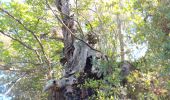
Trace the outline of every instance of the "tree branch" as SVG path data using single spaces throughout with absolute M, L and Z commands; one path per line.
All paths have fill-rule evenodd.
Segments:
M 22 61 L 24 62 L 20 61 L 22 62 L 10 62 L 4 65 L 0 64 L 0 70 L 9 71 L 20 71 L 22 70 L 13 68 L 15 64 L 31 64 L 35 66 L 39 66 L 43 64 L 44 63 L 34 63 L 30 61 Z M 30 72 L 30 70 L 26 71 L 23 72 Z
M 7 35 L 4 31 L 0 30 L 0 33 L 12 39 L 13 40 L 17 41 L 18 42 L 22 45 L 28 49 L 35 51 L 32 47 L 21 41 L 20 40 L 13 37 L 8 34 Z
M 23 23 L 12 15 L 7 11 L 2 8 L 0 8 L 0 10 L 1 10 L 13 19 L 17 22 L 27 31 L 31 33 L 39 44 L 42 52 L 44 55 L 48 65 L 50 64 L 50 62 L 46 54 L 45 53 L 44 48 L 40 40 L 35 34 L 32 30 L 28 29 Z
M 15 41 L 19 42 L 19 43 L 28 49 L 34 51 L 36 54 L 40 62 L 42 62 L 41 58 L 37 50 L 34 49 L 30 46 L 20 40 L 13 37 L 8 34 L 7 35 L 4 31 L 0 30 L 0 33 L 3 34 L 3 35 L 8 37 Z
M 5 65 L 0 65 L 0 70 L 10 70 L 10 68 L 9 68 Z
M 0 10 L 9 16 L 17 22 L 26 30 L 31 33 L 35 33 L 33 31 L 29 29 L 25 26 L 24 25 L 19 19 L 17 19 L 7 11 L 2 8 L 0 8 Z
M 65 40 L 63 38 L 57 37 L 49 37 L 49 39 L 54 39 L 54 40 L 63 42 Z
M 24 77 L 25 77 L 26 73 L 22 75 L 20 77 L 14 81 L 10 82 L 13 83 L 11 87 L 5 92 L 5 95 L 8 95 L 17 83 Z

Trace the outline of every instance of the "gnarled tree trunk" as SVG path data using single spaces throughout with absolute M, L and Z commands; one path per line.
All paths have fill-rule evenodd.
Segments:
M 74 16 L 70 14 L 69 0 L 56 0 L 56 6 L 61 16 L 61 21 L 58 17 L 59 20 L 62 24 L 62 30 L 64 46 L 63 52 L 64 50 L 64 56 L 61 60 L 63 64 L 65 70 L 65 74 L 61 80 L 55 80 L 51 81 L 50 85 L 47 86 L 47 88 L 49 88 L 51 92 L 50 93 L 49 100 L 60 100 L 64 99 L 69 100 L 75 98 L 81 98 L 82 97 L 79 97 L 83 94 L 78 94 L 79 96 L 77 97 L 75 95 L 75 93 L 73 96 L 74 89 L 73 84 L 75 84 L 75 78 L 71 77 L 76 73 L 84 73 L 84 67 L 85 67 L 87 62 L 86 62 L 88 57 L 91 57 L 96 55 L 96 53 L 93 49 L 92 51 L 92 47 L 84 41 L 76 37 L 74 33 L 75 32 L 74 25 Z M 92 65 L 88 69 L 87 67 L 85 71 L 91 70 L 92 68 L 91 69 Z M 80 89 L 79 91 L 80 91 L 83 93 Z M 60 89 L 55 89 L 58 88 Z M 92 64 L 88 64 L 90 65 Z

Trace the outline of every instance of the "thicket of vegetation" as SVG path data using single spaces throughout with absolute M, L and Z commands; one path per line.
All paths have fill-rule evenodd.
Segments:
M 95 95 L 91 96 L 86 95 L 81 98 L 84 98 L 102 100 L 117 100 L 121 99 L 146 100 L 170 100 L 170 0 L 7 0 L 0 0 L 0 70 L 0 93 L 10 97 L 13 100 L 46 100 L 50 93 L 42 91 L 47 81 L 51 79 L 61 79 L 65 74 L 69 63 L 70 55 L 66 51 L 70 41 L 75 45 L 70 49 L 75 52 L 77 50 L 75 44 L 79 41 L 85 44 L 77 44 L 82 48 L 86 46 L 95 51 L 101 53 L 104 58 L 98 60 L 94 59 L 93 66 L 97 66 L 98 69 L 97 76 L 100 79 L 90 78 L 87 79 L 81 84 L 76 85 L 84 89 L 92 89 Z M 79 70 L 72 68 L 77 71 L 73 74 L 78 78 L 81 74 L 81 67 Z M 68 8 L 64 8 L 65 6 L 60 7 L 61 4 L 57 4 L 56 1 L 62 2 L 66 2 Z M 72 36 L 74 40 L 68 40 Z M 73 52 L 69 53 L 73 56 L 75 56 Z M 74 21 L 72 22 L 67 22 L 68 24 L 64 21 Z M 69 15 L 66 15 L 68 9 Z M 75 66 L 78 63 L 74 62 Z

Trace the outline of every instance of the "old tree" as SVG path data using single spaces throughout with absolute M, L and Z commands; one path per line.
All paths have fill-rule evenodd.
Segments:
M 0 97 L 15 100 L 77 100 L 99 99 L 103 100 L 107 99 L 111 100 L 118 99 L 131 99 L 135 100 L 140 99 L 144 99 L 148 100 L 153 99 L 170 99 L 170 78 L 169 80 L 170 67 L 170 4 L 169 0 L 89 0 L 1 0 L 0 3 L 0 72 Z

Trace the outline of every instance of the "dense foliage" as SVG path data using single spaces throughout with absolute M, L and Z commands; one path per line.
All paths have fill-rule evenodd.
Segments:
M 100 62 L 98 66 L 103 70 L 105 76 L 103 80 L 86 80 L 86 83 L 81 86 L 86 87 L 93 87 L 97 92 L 97 96 L 91 98 L 96 98 L 100 100 L 125 99 L 130 98 L 136 100 L 140 99 L 142 100 L 147 99 L 162 100 L 166 100 L 170 99 L 170 23 L 170 0 L 70 0 L 70 6 L 71 12 L 74 16 L 76 24 L 76 31 L 75 35 L 80 38 L 84 39 L 88 33 L 93 33 L 97 38 L 97 44 L 94 49 L 99 50 L 107 56 L 109 60 L 106 62 Z M 63 75 L 63 68 L 59 61 L 63 55 L 63 45 L 61 31 L 61 24 L 56 17 L 57 16 L 61 18 L 53 0 L 8 0 L 10 1 L 0 0 L 0 71 L 0 80 L 0 93 L 4 94 L 15 100 L 43 100 L 47 98 L 47 94 L 42 91 L 45 81 L 50 78 L 49 73 L 52 73 L 57 80 Z M 127 60 L 136 68 L 127 77 L 127 84 L 122 87 L 121 80 L 121 72 L 120 63 L 122 60 Z M 48 5 L 50 5 L 50 9 Z

